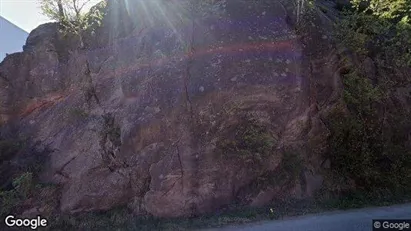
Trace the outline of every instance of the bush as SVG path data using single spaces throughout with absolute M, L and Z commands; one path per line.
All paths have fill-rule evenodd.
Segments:
M 31 143 L 28 139 L 18 138 L 14 135 L 19 133 L 16 132 L 6 135 L 3 129 L 2 131 L 0 141 L 0 154 L 1 158 L 0 171 L 0 201 L 1 215 L 8 214 L 17 210 L 22 203 L 31 197 L 35 189 L 36 181 L 38 174 L 40 173 L 48 155 L 52 151 L 47 148 L 39 149 L 39 143 Z
M 244 123 L 236 127 L 232 134 L 232 138 L 228 138 L 221 141 L 217 144 L 219 148 L 223 153 L 224 157 L 229 158 L 238 158 L 243 160 L 246 162 L 256 162 L 260 163 L 263 161 L 272 153 L 274 145 L 275 140 L 266 128 L 260 125 L 254 120 L 247 120 Z
M 399 135 L 406 132 L 405 128 L 409 127 L 410 122 L 404 119 L 404 115 L 393 112 L 390 112 L 390 117 L 381 114 L 379 108 L 384 107 L 384 103 L 382 99 L 382 94 L 378 88 L 374 87 L 363 77 L 353 74 L 344 76 L 344 98 L 349 110 L 348 114 L 341 108 L 337 108 L 329 115 L 330 131 L 331 131 L 329 157 L 333 165 L 334 173 L 341 176 L 347 180 L 353 179 L 357 186 L 364 189 L 371 190 L 379 188 L 389 188 L 393 189 L 402 188 L 411 188 L 411 152 L 407 148 L 406 143 L 406 139 L 394 138 L 395 134 Z M 403 121 L 404 128 L 392 125 L 401 121 Z
M 13 180 L 13 185 L 18 195 L 23 199 L 27 199 L 30 195 L 33 189 L 33 174 L 29 172 L 25 172 L 18 177 Z
M 344 11 L 344 18 L 337 24 L 335 36 L 338 43 L 350 49 L 360 61 L 369 57 L 375 62 L 378 82 L 371 82 L 360 64 L 354 64 L 351 71 L 343 76 L 344 92 L 344 105 L 339 105 L 330 115 L 328 120 L 331 133 L 328 156 L 331 160 L 334 175 L 345 181 L 348 186 L 353 179 L 356 187 L 364 192 L 381 191 L 394 193 L 411 189 L 411 152 L 408 147 L 408 134 L 411 127 L 411 121 L 407 112 L 393 103 L 399 99 L 391 92 L 396 92 L 398 87 L 411 83 L 410 76 L 405 70 L 411 66 L 411 39 L 410 12 L 401 10 L 409 8 L 411 4 L 404 4 L 409 0 L 381 1 L 377 5 L 375 0 L 367 1 L 355 0 L 351 2 L 355 7 L 349 11 Z M 337 184 L 345 184 L 343 181 Z
M 29 197 L 31 193 L 34 188 L 32 174 L 27 172 L 12 180 L 14 188 L 12 190 L 4 191 L 0 191 L 0 208 L 1 206 L 0 215 L 3 216 L 12 213 L 15 208 L 21 203 Z
M 10 214 L 13 208 L 17 205 L 20 200 L 19 201 L 18 195 L 15 190 L 11 190 L 7 191 L 0 191 L 0 217 L 4 217 L 8 214 Z
M 335 31 L 335 37 L 337 41 L 353 51 L 360 56 L 369 56 L 375 59 L 381 65 L 392 68 L 398 68 L 406 66 L 411 67 L 411 15 L 403 15 L 399 16 L 395 13 L 391 14 L 377 13 L 369 13 L 369 11 L 361 11 L 345 10 L 343 18 L 337 24 Z M 393 2 L 400 2 L 398 0 Z

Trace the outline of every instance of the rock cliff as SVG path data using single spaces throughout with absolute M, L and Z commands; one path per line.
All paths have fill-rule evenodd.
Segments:
M 0 65 L 0 108 L 1 122 L 9 124 L 18 122 L 19 133 L 50 147 L 52 151 L 41 175 L 43 181 L 61 185 L 60 210 L 66 212 L 105 210 L 125 204 L 137 214 L 150 214 L 162 217 L 187 216 L 216 210 L 234 203 L 253 206 L 264 205 L 275 199 L 310 198 L 320 188 L 324 180 L 322 173 L 328 162 L 320 156 L 326 146 L 328 131 L 322 119 L 340 98 L 341 88 L 341 65 L 340 56 L 328 33 L 332 24 L 333 9 L 326 14 L 316 9 L 309 19 L 300 20 L 294 1 L 272 0 L 215 0 L 194 4 L 190 1 L 136 1 L 127 5 L 121 1 L 114 1 L 109 7 L 104 26 L 86 40 L 86 49 L 77 49 L 75 39 L 69 40 L 59 35 L 56 23 L 44 24 L 31 32 L 23 52 L 10 55 Z

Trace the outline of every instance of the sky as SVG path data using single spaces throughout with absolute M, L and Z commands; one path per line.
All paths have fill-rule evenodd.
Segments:
M 30 32 L 38 26 L 42 24 L 51 21 L 47 17 L 43 16 L 39 7 L 38 0 L 0 0 L 0 15 L 27 32 Z
M 21 28 L 27 32 L 30 32 L 38 26 L 45 23 L 51 21 L 47 17 L 42 15 L 40 9 L 39 0 L 0 0 L 0 15 L 17 26 Z M 92 0 L 91 3 L 94 4 L 101 0 Z

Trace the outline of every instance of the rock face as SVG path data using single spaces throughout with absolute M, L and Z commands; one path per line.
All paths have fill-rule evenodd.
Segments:
M 24 52 L 8 56 L 0 66 L 0 113 L 2 121 L 20 120 L 20 132 L 51 146 L 54 151 L 42 176 L 44 181 L 61 184 L 63 188 L 60 204 L 62 212 L 76 212 L 108 209 L 121 205 L 127 205 L 137 214 L 147 213 L 163 217 L 191 215 L 215 210 L 234 203 L 259 206 L 276 199 L 311 197 L 322 184 L 320 154 L 327 136 L 327 131 L 320 118 L 338 99 L 340 84 L 338 69 L 339 60 L 333 47 L 326 34 L 318 28 L 327 29 L 327 17 L 318 13 L 313 22 L 304 26 L 307 31 L 312 26 L 311 34 L 302 36 L 295 33 L 295 7 L 288 1 L 215 0 L 194 5 L 184 1 L 136 1 L 128 11 L 118 6 L 111 6 L 110 11 L 118 11 L 116 15 L 129 15 L 124 24 L 130 25 L 121 33 L 107 23 L 98 36 L 102 46 L 81 50 L 65 48 L 54 24 L 42 25 L 30 34 Z M 136 17 L 139 24 L 133 24 Z

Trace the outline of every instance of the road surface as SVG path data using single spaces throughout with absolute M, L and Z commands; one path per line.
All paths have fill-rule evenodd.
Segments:
M 361 209 L 345 211 L 330 212 L 326 213 L 303 216 L 274 221 L 267 221 L 248 225 L 227 227 L 216 229 L 211 229 L 208 231 L 372 231 L 372 219 L 411 219 L 411 204 L 405 204 L 403 205 L 398 205 L 385 207 Z

